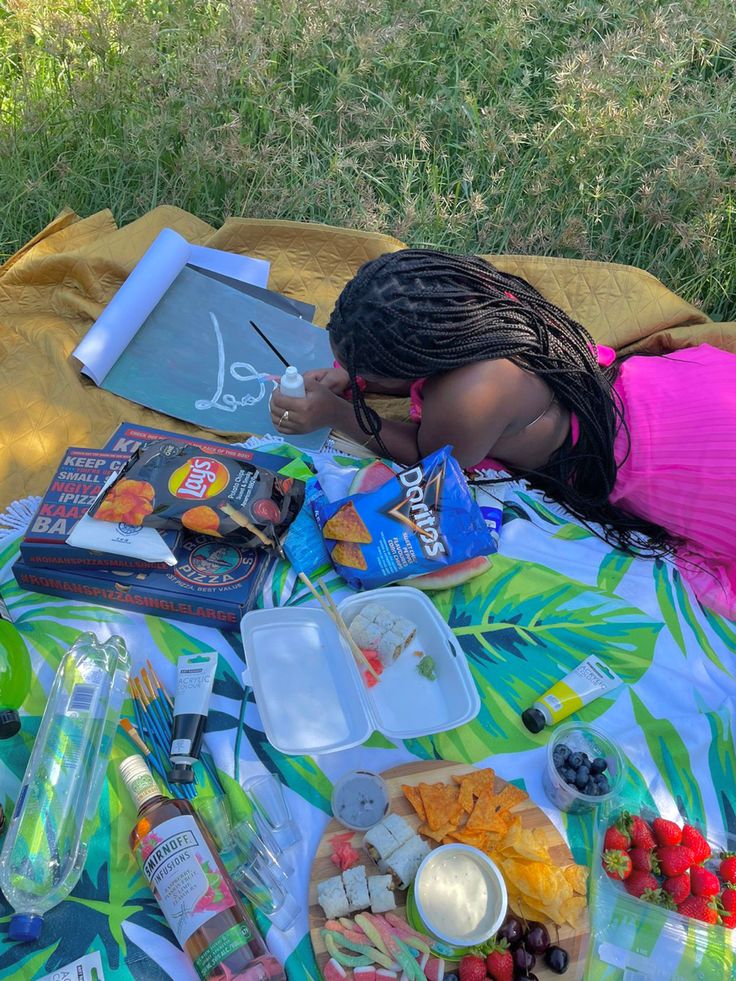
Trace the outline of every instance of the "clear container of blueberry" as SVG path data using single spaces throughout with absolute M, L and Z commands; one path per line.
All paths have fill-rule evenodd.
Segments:
M 612 802 L 618 795 L 622 784 L 624 763 L 621 752 L 615 743 L 595 727 L 580 722 L 569 722 L 558 727 L 548 745 L 547 763 L 543 776 L 544 788 L 551 802 L 561 810 L 574 813 L 589 811 L 607 802 Z

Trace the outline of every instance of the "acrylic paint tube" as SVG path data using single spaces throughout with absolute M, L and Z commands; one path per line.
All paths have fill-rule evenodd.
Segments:
M 217 655 L 214 651 L 202 654 L 183 655 L 177 661 L 177 678 L 170 759 L 172 766 L 169 776 L 170 782 L 189 783 L 194 779 L 192 766 L 199 756 L 217 664 Z
M 624 682 L 597 656 L 592 655 L 587 658 L 534 702 L 532 707 L 522 712 L 522 720 L 527 729 L 533 733 L 538 733 L 545 727 L 561 721 L 591 702 L 598 697 L 609 692 Z

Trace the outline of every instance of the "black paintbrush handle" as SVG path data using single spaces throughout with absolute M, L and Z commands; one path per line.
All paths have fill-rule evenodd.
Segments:
M 284 365 L 285 367 L 289 367 L 289 363 L 257 325 L 251 320 L 249 323 L 268 346 Z

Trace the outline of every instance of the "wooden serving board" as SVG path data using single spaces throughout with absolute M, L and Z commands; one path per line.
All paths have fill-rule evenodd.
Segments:
M 415 785 L 420 783 L 451 782 L 453 774 L 462 775 L 478 768 L 469 765 L 444 761 L 415 761 L 391 769 L 381 774 L 389 788 L 390 810 L 404 817 L 416 829 L 421 823 L 401 790 L 401 784 Z M 320 971 L 330 958 L 320 932 L 326 922 L 323 912 L 317 901 L 317 884 L 339 873 L 332 861 L 330 841 L 333 835 L 344 833 L 348 830 L 333 818 L 327 826 L 320 842 L 312 865 L 309 886 L 309 926 L 312 945 Z M 554 825 L 545 814 L 530 798 L 513 808 L 513 814 L 521 816 L 523 828 L 537 828 L 543 831 L 552 858 L 562 867 L 574 863 L 570 850 Z M 575 932 L 567 924 L 559 929 L 559 941 L 569 954 L 569 966 L 565 977 L 573 981 L 583 978 L 585 962 L 590 935 L 589 919 L 586 912 L 584 927 Z M 368 876 L 380 874 L 378 868 L 361 846 L 363 832 L 354 832 L 351 843 L 359 852 Z M 540 956 L 533 971 L 540 980 L 560 977 L 547 968 Z M 397 914 L 405 917 L 405 891 L 396 891 Z M 498 794 L 507 783 L 496 775 L 495 790 Z M 556 942 L 557 932 L 553 924 L 547 923 L 552 942 Z M 432 845 L 431 839 L 425 839 Z

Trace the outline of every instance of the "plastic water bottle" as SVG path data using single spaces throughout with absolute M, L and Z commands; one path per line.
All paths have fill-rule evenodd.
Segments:
M 30 941 L 39 938 L 44 913 L 64 900 L 76 885 L 86 861 L 88 841 L 97 812 L 102 785 L 127 686 L 130 664 L 124 641 L 116 636 L 101 644 L 92 633 L 82 633 L 59 664 L 0 856 L 0 888 L 15 912 L 10 921 L 8 933 L 11 940 Z
M 31 681 L 31 665 L 29 656 L 23 639 L 15 627 L 4 620 L 0 620 L 0 739 L 10 738 L 20 730 L 20 719 L 17 711 L 22 704 L 29 690 Z
M 288 366 L 281 378 L 280 385 L 280 390 L 282 394 L 293 398 L 305 398 L 306 395 L 303 377 L 294 366 Z

